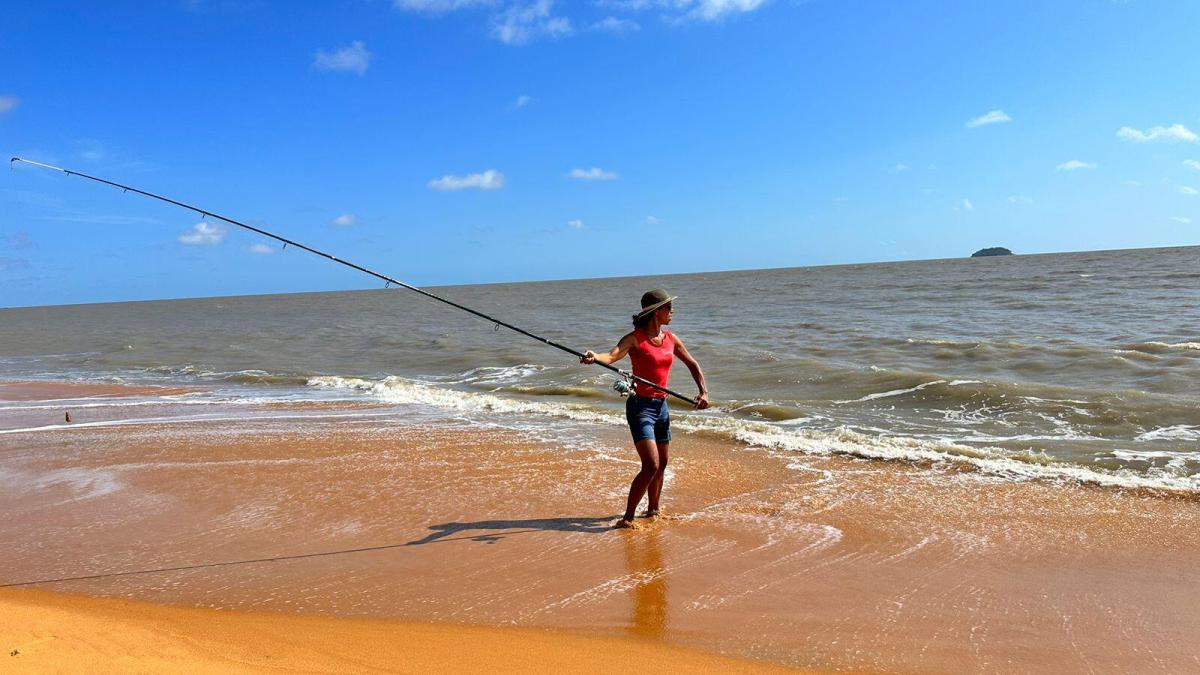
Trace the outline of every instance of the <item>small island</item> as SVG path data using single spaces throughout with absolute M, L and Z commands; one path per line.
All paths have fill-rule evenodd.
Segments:
M 1002 256 L 1006 256 L 1013 255 L 1012 251 L 1006 248 L 1000 247 L 992 247 L 979 250 L 971 255 L 972 258 L 979 257 Z

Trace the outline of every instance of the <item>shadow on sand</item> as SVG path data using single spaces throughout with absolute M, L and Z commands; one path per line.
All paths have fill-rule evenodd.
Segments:
M 470 522 L 458 522 L 439 524 L 429 526 L 433 531 L 424 538 L 408 542 L 409 546 L 467 539 L 487 543 L 495 543 L 506 536 L 541 531 L 551 531 L 597 533 L 613 530 L 614 515 L 602 517 L 574 517 L 518 520 L 489 520 Z M 480 531 L 480 533 L 466 536 L 454 536 L 471 531 Z

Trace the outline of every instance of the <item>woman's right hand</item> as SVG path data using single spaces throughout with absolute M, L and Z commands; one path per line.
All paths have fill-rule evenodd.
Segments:
M 585 364 L 590 364 L 595 362 L 596 357 L 595 353 L 589 350 L 585 352 L 583 356 L 580 359 L 580 363 Z

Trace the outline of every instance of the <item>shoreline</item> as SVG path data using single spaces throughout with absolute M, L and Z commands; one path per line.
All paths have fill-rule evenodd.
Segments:
M 956 469 L 752 448 L 698 432 L 678 431 L 664 494 L 666 516 L 633 531 L 612 530 L 636 465 L 624 429 L 591 425 L 571 444 L 497 424 L 488 427 L 457 419 L 421 422 L 312 402 L 311 409 L 339 413 L 302 418 L 238 417 L 0 435 L 0 507 L 10 518 L 0 523 L 2 583 L 103 574 L 53 585 L 54 592 L 170 606 L 412 624 L 510 626 L 644 640 L 656 646 L 698 649 L 800 668 L 865 671 L 905 671 L 1134 669 L 1148 660 L 1181 670 L 1200 664 L 1187 636 L 1200 632 L 1200 546 L 1200 503 L 1143 493 L 1048 481 L 1009 480 Z

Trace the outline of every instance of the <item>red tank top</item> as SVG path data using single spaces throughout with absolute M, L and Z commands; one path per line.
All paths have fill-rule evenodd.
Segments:
M 646 333 L 640 329 L 634 329 L 635 344 L 629 353 L 632 364 L 633 374 L 663 387 L 667 386 L 674 353 L 674 338 L 670 332 L 663 330 L 662 346 L 653 344 Z M 640 382 L 635 382 L 635 394 L 642 397 L 665 398 L 667 395 Z

